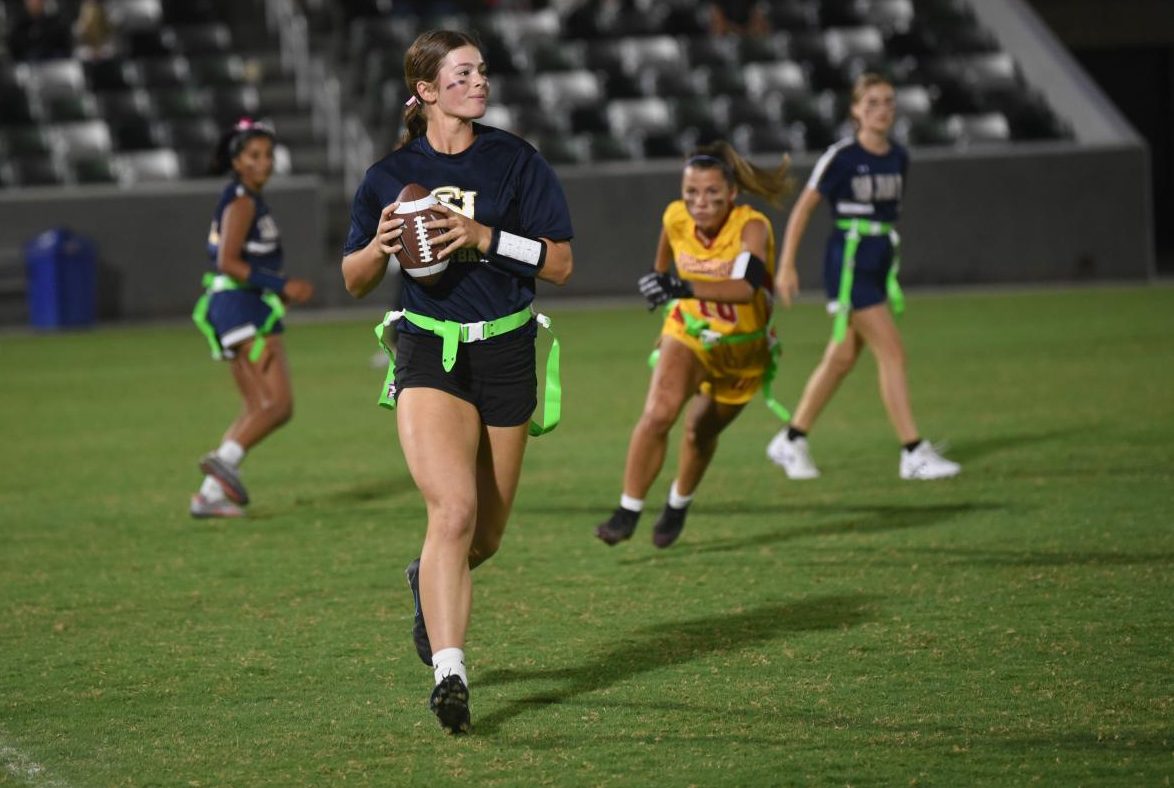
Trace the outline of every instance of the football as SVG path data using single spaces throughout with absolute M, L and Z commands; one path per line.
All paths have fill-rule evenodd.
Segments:
M 426 222 L 444 218 L 444 214 L 437 210 L 438 200 L 424 187 L 416 183 L 408 183 L 401 191 L 396 199 L 399 204 L 394 213 L 405 220 L 400 241 L 402 248 L 396 256 L 403 272 L 422 285 L 433 285 L 439 280 L 448 266 L 449 259 L 439 260 L 436 255 L 438 248 L 430 246 L 430 240 L 444 233 L 444 228 L 424 228 Z

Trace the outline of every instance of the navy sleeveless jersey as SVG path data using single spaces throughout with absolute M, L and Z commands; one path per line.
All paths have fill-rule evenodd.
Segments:
M 394 201 L 406 184 L 415 182 L 430 190 L 439 201 L 485 226 L 536 239 L 542 237 L 555 241 L 571 240 L 573 231 L 564 193 L 552 169 L 531 145 L 509 132 L 474 123 L 475 136 L 470 148 L 453 156 L 436 152 L 422 135 L 369 168 L 352 201 L 350 230 L 344 246 L 344 256 L 365 247 L 375 235 L 382 209 Z M 528 307 L 534 298 L 534 280 L 502 273 L 483 263 L 476 249 L 463 249 L 455 252 L 439 283 L 426 287 L 403 275 L 402 308 L 436 318 L 466 323 L 499 318 Z M 397 328 L 404 333 L 427 333 L 405 320 Z
M 283 267 L 283 256 L 279 230 L 267 205 L 259 193 L 251 191 L 235 179 L 226 185 L 221 194 L 214 213 L 207 241 L 207 248 L 212 268 L 215 269 L 221 238 L 221 220 L 226 207 L 240 196 L 247 196 L 253 201 L 255 212 L 253 221 L 246 236 L 241 256 L 247 263 L 279 273 Z
M 908 163 L 907 149 L 892 141 L 887 153 L 879 155 L 867 151 L 853 136 L 833 144 L 819 159 L 807 184 L 808 188 L 815 189 L 828 201 L 835 220 L 857 218 L 883 222 L 895 222 L 899 218 L 900 206 Z

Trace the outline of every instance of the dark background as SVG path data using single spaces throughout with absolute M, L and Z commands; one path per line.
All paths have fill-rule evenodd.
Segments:
M 1150 149 L 1154 212 L 1155 248 L 1159 273 L 1174 275 L 1174 0 L 1028 0 L 1032 6 L 1145 140 Z

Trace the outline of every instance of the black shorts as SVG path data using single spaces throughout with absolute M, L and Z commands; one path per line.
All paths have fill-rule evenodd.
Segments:
M 451 371 L 444 371 L 441 360 L 442 338 L 429 334 L 398 334 L 396 346 L 395 377 L 396 399 L 404 389 L 415 387 L 438 389 L 468 402 L 478 410 L 484 425 L 498 427 L 516 426 L 528 422 L 537 407 L 536 388 L 535 341 L 528 331 L 520 329 L 489 341 L 459 344 L 456 361 Z

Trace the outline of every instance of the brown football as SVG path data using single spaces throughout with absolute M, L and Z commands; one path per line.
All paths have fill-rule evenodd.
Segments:
M 408 183 L 401 191 L 396 200 L 399 204 L 394 214 L 405 220 L 400 240 L 402 248 L 396 257 L 404 273 L 425 286 L 435 284 L 441 277 L 448 266 L 449 259 L 439 260 L 436 255 L 440 248 L 431 246 L 429 240 L 446 232 L 443 228 L 425 229 L 424 223 L 444 218 L 444 214 L 437 210 L 438 201 L 426 188 L 416 183 Z

